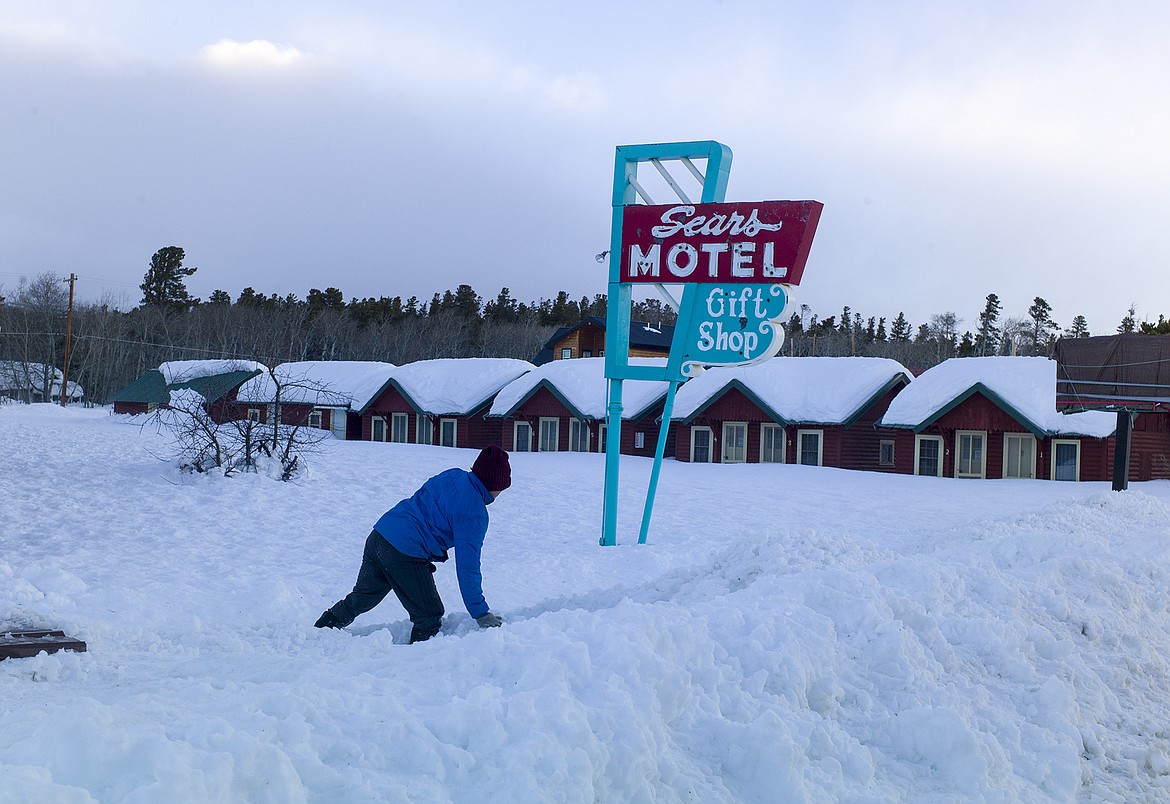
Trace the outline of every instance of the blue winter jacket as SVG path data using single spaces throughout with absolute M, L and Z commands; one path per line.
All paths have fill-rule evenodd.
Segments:
M 477 618 L 490 611 L 483 596 L 480 563 L 481 551 L 488 525 L 487 505 L 495 499 L 480 480 L 471 472 L 453 467 L 429 479 L 410 497 L 401 501 L 379 519 L 373 528 L 403 554 L 433 561 L 446 561 L 448 550 L 455 548 L 457 576 L 464 604 L 472 617 Z

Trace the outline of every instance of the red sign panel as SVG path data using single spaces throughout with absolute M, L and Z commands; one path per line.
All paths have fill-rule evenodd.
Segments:
M 799 285 L 823 205 L 815 201 L 765 201 L 715 204 L 629 205 L 623 208 L 622 252 L 620 256 L 620 283 L 754 283 Z

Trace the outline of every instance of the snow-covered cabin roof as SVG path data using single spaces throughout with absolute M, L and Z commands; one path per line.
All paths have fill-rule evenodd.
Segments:
M 357 410 L 367 405 L 386 384 L 396 367 L 391 363 L 371 361 L 301 361 L 281 364 L 272 369 L 276 379 L 266 371 L 242 384 L 237 399 L 243 403 L 274 403 L 279 382 L 282 403 L 305 404 L 321 407 L 347 407 Z
M 84 389 L 77 383 L 70 381 L 68 383 L 68 400 L 82 400 L 84 397 Z M 51 391 L 54 398 L 60 398 L 62 384 L 59 379 L 52 384 Z
M 542 387 L 547 388 L 566 405 L 574 415 L 586 419 L 603 419 L 607 414 L 606 406 L 607 386 L 604 358 L 580 358 L 578 359 L 554 360 L 542 365 L 504 387 L 496 397 L 488 415 L 507 417 Z M 624 419 L 638 418 L 666 395 L 667 382 L 640 380 L 625 380 L 622 389 Z M 667 360 L 658 358 L 631 358 L 630 365 L 665 366 Z
M 737 388 L 781 422 L 836 425 L 850 423 L 878 398 L 893 388 L 909 382 L 913 375 L 899 363 L 891 359 L 864 357 L 775 357 L 758 364 L 708 369 L 681 387 L 676 398 L 672 420 L 690 421 L 731 388 Z
M 61 369 L 41 363 L 5 360 L 0 362 L 0 392 L 40 391 L 45 377 L 49 376 L 50 393 L 54 398 L 59 398 L 64 374 Z M 80 399 L 85 395 L 82 387 L 71 380 L 68 385 L 70 399 Z
M 394 387 L 421 413 L 432 416 L 453 415 L 467 415 L 482 407 L 492 399 L 501 388 L 534 368 L 528 361 L 509 358 L 443 358 L 413 362 L 396 368 L 387 382 L 371 397 L 370 402 L 377 398 L 386 387 Z
M 169 386 L 200 378 L 225 374 L 241 371 L 251 372 L 256 371 L 267 372 L 267 367 L 259 362 L 244 360 L 231 360 L 218 359 L 214 360 L 196 360 L 163 362 L 158 368 L 165 382 Z
M 1074 435 L 1105 437 L 1113 433 L 1116 422 L 1112 414 L 1094 411 L 1064 415 L 1056 411 L 1056 362 L 1044 357 L 969 357 L 950 359 L 925 371 L 895 398 L 880 422 L 881 426 L 909 428 L 919 431 L 933 423 L 973 394 L 982 393 L 1037 436 Z

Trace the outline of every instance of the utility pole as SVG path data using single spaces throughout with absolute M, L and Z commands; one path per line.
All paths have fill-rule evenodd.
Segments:
M 68 385 L 71 344 L 71 329 L 74 295 L 74 287 L 77 276 L 72 272 L 67 280 L 70 286 L 64 353 L 63 377 L 60 401 L 62 408 L 67 406 L 69 394 Z

